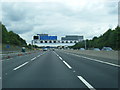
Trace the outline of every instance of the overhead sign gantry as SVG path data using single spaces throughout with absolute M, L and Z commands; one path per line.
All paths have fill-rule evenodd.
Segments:
M 78 35 L 77 37 L 76 35 L 77 39 L 73 39 L 72 38 L 73 37 L 75 38 L 75 36 L 73 36 L 71 36 L 71 39 L 63 40 L 57 40 L 57 36 L 50 36 L 47 34 L 38 34 L 34 36 L 33 35 L 32 45 L 36 43 L 38 44 L 42 44 L 45 43 L 43 44 L 48 43 L 54 43 L 55 44 L 62 43 L 60 44 L 65 43 L 69 43 L 67 44 L 71 43 L 75 43 L 73 44 L 83 41 L 83 39 L 78 39 Z

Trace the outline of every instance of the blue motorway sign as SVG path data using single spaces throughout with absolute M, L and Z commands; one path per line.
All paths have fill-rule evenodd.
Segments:
M 40 40 L 57 40 L 57 36 L 40 36 Z
M 6 48 L 10 48 L 10 45 L 6 45 Z

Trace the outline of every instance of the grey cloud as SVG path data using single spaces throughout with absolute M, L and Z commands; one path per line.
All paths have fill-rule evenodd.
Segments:
M 15 3 L 3 3 L 2 5 L 2 9 L 3 15 L 2 13 L 3 17 L 2 20 L 3 24 L 5 24 L 8 28 L 8 30 L 12 30 L 17 33 L 20 34 L 28 32 L 33 29 L 34 25 L 32 23 L 33 20 L 28 17 L 30 16 L 26 14 L 31 14 L 27 12 L 30 12 L 29 8 L 25 8 L 24 5 L 25 7 L 25 3 L 19 3 L 21 4 Z
M 15 32 L 19 34 L 29 42 L 30 40 L 29 41 L 30 35 L 32 38 L 32 35 L 39 33 L 47 33 L 51 35 L 65 36 L 65 35 L 70 34 L 75 34 L 86 35 L 86 37 L 90 37 L 93 35 L 102 33 L 102 31 L 92 33 L 90 32 L 97 29 L 92 27 L 96 27 L 99 24 L 103 23 L 104 22 L 106 24 L 113 20 L 112 18 L 111 20 L 112 14 L 105 13 L 107 12 L 115 13 L 114 12 L 115 9 L 113 9 L 113 12 L 112 12 L 111 8 L 113 8 L 112 5 L 105 6 L 104 8 L 105 10 L 102 9 L 98 10 L 92 10 L 93 7 L 88 9 L 87 7 L 81 10 L 75 11 L 71 9 L 70 8 L 70 7 L 64 4 L 60 3 L 50 3 L 50 2 L 48 3 L 8 3 L 4 3 L 2 7 L 3 13 L 3 24 L 4 24 L 9 28 L 7 29 L 12 30 Z M 104 23 L 103 26 L 104 28 Z M 115 23 L 114 21 L 113 23 Z M 96 24 L 97 22 L 98 24 Z M 110 24 L 112 24 L 111 22 Z M 26 35 L 27 33 L 27 37 Z
M 118 2 L 110 2 L 105 5 L 108 7 L 108 14 L 115 15 L 119 14 L 118 13 Z
M 17 25 L 15 29 L 14 27 L 10 29 L 14 29 L 15 32 L 21 34 L 26 34 L 24 33 L 28 32 L 32 31 L 33 28 L 29 26 L 25 27 L 20 27 L 18 26 L 17 28 Z
M 10 4 L 6 3 L 8 4 L 4 3 L 3 2 L 2 8 L 3 14 L 3 18 L 4 16 L 6 20 L 7 19 L 13 21 L 19 21 L 25 19 L 25 13 L 26 13 L 23 8 L 18 7 L 20 8 L 16 7 L 16 4 Z M 4 20 L 4 18 L 2 19 Z

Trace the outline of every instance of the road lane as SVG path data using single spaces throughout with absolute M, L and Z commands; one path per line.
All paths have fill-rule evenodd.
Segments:
M 67 67 L 53 51 L 49 51 L 44 54 L 45 55 L 40 56 L 33 61 L 30 62 L 23 67 L 18 69 L 14 71 L 14 70 L 9 74 L 5 76 L 3 74 L 3 88 L 87 88 L 79 79 L 73 71 Z
M 68 54 L 73 55 L 78 57 L 87 59 L 101 63 L 113 66 L 118 67 L 120 67 L 120 64 L 119 66 L 117 62 L 117 64 L 109 62 L 104 61 L 106 60 L 96 59 L 92 58 L 80 55 L 69 53 L 65 53 Z
M 71 54 L 75 54 L 77 56 L 78 55 L 79 56 L 86 57 L 94 59 L 97 59 L 102 61 L 111 63 L 116 64 L 118 64 L 118 60 L 118 56 L 116 56 L 117 59 L 112 59 L 108 57 L 109 58 L 99 57 L 99 54 L 98 56 L 94 56 L 87 54 L 89 55 L 85 54 L 82 54 L 78 53 L 73 50 L 73 53 L 71 49 L 71 52 L 68 51 L 70 50 L 66 51 L 68 50 L 58 50 L 64 52 L 65 52 L 69 54 L 69 53 Z M 88 53 L 87 50 L 86 53 Z M 109 52 L 108 50 L 107 52 Z M 78 51 L 79 53 L 79 50 Z M 84 52 L 84 51 L 83 50 L 83 52 Z M 102 51 L 101 50 L 101 52 L 102 52 Z M 110 52 L 111 52 L 111 51 L 110 50 Z M 91 51 L 91 53 L 92 53 L 92 52 Z M 103 54 L 104 54 L 104 53 L 103 52 Z M 119 54 L 118 53 L 118 55 L 119 55 Z
M 67 54 L 66 53 L 61 51 L 62 52 L 56 51 L 57 54 L 61 57 L 62 57 L 62 59 L 69 63 L 76 72 L 76 73 L 78 76 L 82 76 L 86 78 L 86 80 L 92 84 L 95 88 L 118 88 L 118 67 L 111 66 L 106 64 L 101 63 L 89 60 L 85 58 L 81 58 L 73 55 Z
M 11 72 L 13 69 L 13 68 L 17 67 L 22 64 L 28 61 L 29 61 L 38 55 L 42 54 L 44 52 L 36 52 L 38 53 L 33 53 L 26 55 L 22 56 L 18 56 L 11 59 L 2 61 L 2 75 L 5 75 L 11 73 Z

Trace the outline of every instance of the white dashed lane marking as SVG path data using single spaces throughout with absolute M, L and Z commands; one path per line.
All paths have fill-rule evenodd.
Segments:
M 96 90 L 93 86 L 88 83 L 82 76 L 77 76 L 87 87 L 91 90 Z
M 69 69 L 73 69 L 72 68 L 67 62 L 63 61 L 63 62 Z
M 32 61 L 36 59 L 37 58 L 35 57 L 30 60 Z
M 72 69 L 72 68 L 67 62 L 63 61 L 62 57 L 60 57 L 55 51 L 54 53 L 60 58 L 58 59 L 62 60 L 65 65 L 70 69 Z
M 24 66 L 30 62 L 26 62 L 21 65 L 13 69 L 14 71 Z M 31 61 L 35 60 L 37 57 L 42 55 L 45 54 L 44 52 L 43 54 L 39 55 L 38 56 L 31 59 Z
M 21 65 L 13 69 L 14 71 L 24 66 L 30 62 L 26 62 Z
M 81 82 L 83 82 L 86 86 L 88 88 L 91 90 L 96 90 L 93 86 L 88 83 L 82 76 L 77 76 Z M 70 69 L 72 69 L 72 67 L 65 61 L 62 62 Z M 55 51 L 54 53 L 62 60 L 63 60 Z M 77 71 L 73 70 L 73 74 L 74 73 Z M 67 54 L 71 55 L 68 53 L 67 53 Z M 72 55 L 74 55 L 73 53 Z M 77 55 L 76 54 L 76 56 L 77 56 Z
M 59 59 L 62 60 L 64 60 L 60 57 L 59 55 Z

